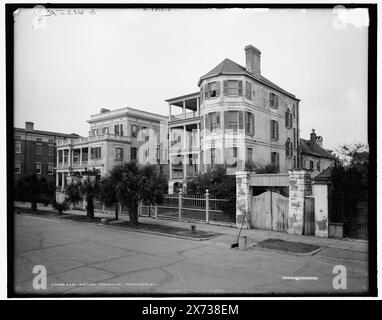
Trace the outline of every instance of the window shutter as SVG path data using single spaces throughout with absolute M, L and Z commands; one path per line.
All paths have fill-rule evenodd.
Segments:
M 205 99 L 208 99 L 209 97 L 208 86 L 206 83 L 204 86 Z
M 279 169 L 279 154 L 277 153 L 275 153 L 276 157 L 276 164 Z
M 270 139 L 273 139 L 274 137 L 273 122 L 273 120 L 270 120 Z
M 249 116 L 248 112 L 245 112 L 245 133 L 247 136 L 250 132 Z
M 289 121 L 288 112 L 285 112 L 285 127 L 288 128 L 289 124 L 288 123 Z
M 227 95 L 228 87 L 228 82 L 229 81 L 225 80 L 223 82 L 223 94 L 226 95 Z
M 217 98 L 220 94 L 220 81 L 216 81 L 216 96 Z
M 204 128 L 204 118 L 205 117 L 201 116 L 200 129 L 202 132 Z
M 239 124 L 238 128 L 240 129 L 244 129 L 243 124 L 243 113 L 242 111 L 238 111 Z
M 212 131 L 211 130 L 211 113 L 210 113 L 206 115 L 206 130 Z
M 276 140 L 280 139 L 279 138 L 279 130 L 278 123 L 279 122 L 275 121 L 276 133 Z
M 201 88 L 200 91 L 200 101 L 202 104 L 203 100 L 203 88 Z
M 224 111 L 224 128 L 227 129 L 228 127 L 228 111 Z
M 275 95 L 275 107 L 278 107 L 278 99 L 279 101 L 278 97 L 279 99 L 278 95 Z
M 255 135 L 255 118 L 254 114 L 251 114 L 252 120 L 252 130 L 251 134 L 254 135 Z
M 238 81 L 238 95 L 241 96 L 243 95 L 243 83 L 242 81 Z

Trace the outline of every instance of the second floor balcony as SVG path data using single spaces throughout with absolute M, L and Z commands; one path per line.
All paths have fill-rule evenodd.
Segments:
M 191 121 L 192 120 L 198 120 L 200 116 L 200 92 L 194 93 L 166 100 L 169 105 L 169 123 L 173 122 L 177 122 L 185 120 Z M 177 107 L 175 112 L 173 107 Z

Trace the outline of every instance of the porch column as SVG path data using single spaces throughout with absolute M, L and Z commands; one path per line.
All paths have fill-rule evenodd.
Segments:
M 172 108 L 170 102 L 169 104 L 169 122 L 171 121 L 172 113 L 171 115 L 172 111 Z
M 59 174 L 56 170 L 56 187 L 59 187 L 59 177 L 58 179 Z
M 312 185 L 312 191 L 314 198 L 315 222 L 315 236 L 318 237 L 328 238 L 328 215 L 329 207 L 328 203 L 329 199 L 328 198 L 328 194 L 330 183 L 329 181 L 316 181 Z
M 183 119 L 187 118 L 186 117 L 186 102 L 187 101 L 183 100 L 183 110 L 182 111 L 183 115 Z
M 199 98 L 196 98 L 197 102 L 196 111 L 196 115 L 199 116 L 200 116 L 200 103 Z
M 82 167 L 82 146 L 80 149 L 80 156 L 79 154 L 80 160 L 80 167 Z
M 250 222 L 251 199 L 250 184 L 249 179 L 250 181 L 250 176 L 249 172 L 245 171 L 238 171 L 234 174 L 236 174 L 236 227 L 239 228 L 243 225 L 243 228 L 250 228 Z
M 185 153 L 183 156 L 183 178 L 186 179 L 187 175 L 187 156 Z
M 172 175 L 173 166 L 172 165 L 172 158 L 170 154 L 169 157 L 169 179 L 171 180 L 173 178 Z
M 57 152 L 56 163 L 57 168 L 58 166 L 62 164 L 59 163 L 59 150 L 55 151 Z
M 289 192 L 288 233 L 293 234 L 302 235 L 303 231 L 304 223 L 304 197 L 307 195 L 311 195 L 312 191 L 310 175 L 308 170 L 302 169 L 297 169 L 295 170 L 289 170 Z

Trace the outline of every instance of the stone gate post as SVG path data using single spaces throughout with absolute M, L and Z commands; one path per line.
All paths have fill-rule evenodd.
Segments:
M 240 228 L 243 223 L 243 228 L 250 228 L 250 223 L 249 225 L 250 217 L 250 207 L 251 203 L 250 184 L 250 176 L 249 172 L 245 171 L 238 171 L 234 174 L 236 174 L 236 227 Z
M 303 231 L 304 223 L 304 197 L 307 195 L 311 195 L 312 191 L 310 174 L 308 170 L 302 169 L 296 169 L 292 170 L 289 170 L 289 196 L 288 229 L 288 233 L 293 234 L 302 235 Z

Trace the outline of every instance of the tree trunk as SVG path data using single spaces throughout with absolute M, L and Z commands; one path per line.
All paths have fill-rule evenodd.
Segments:
M 93 219 L 94 217 L 94 207 L 93 198 L 90 196 L 88 196 L 87 199 L 87 207 L 86 205 L 87 216 L 89 219 Z
M 115 206 L 115 219 L 118 220 L 118 203 L 116 203 Z
M 31 201 L 31 210 L 34 212 L 38 211 L 37 210 L 37 202 L 35 201 Z
M 135 226 L 139 225 L 138 224 L 138 205 L 139 204 L 135 203 L 129 208 L 129 219 L 130 225 Z

